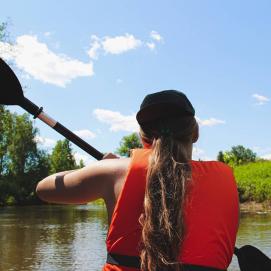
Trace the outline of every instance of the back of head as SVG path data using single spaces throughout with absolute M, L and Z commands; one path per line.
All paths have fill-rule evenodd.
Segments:
M 183 208 L 186 192 L 187 181 L 189 180 L 191 171 L 188 163 L 191 158 L 192 143 L 196 141 L 198 136 L 198 127 L 194 116 L 195 110 L 185 95 L 181 92 L 173 90 L 168 90 L 146 95 L 137 114 L 137 119 L 140 126 L 140 132 L 143 143 L 151 145 L 153 149 L 148 169 L 146 189 L 144 203 L 144 213 L 140 219 L 142 226 L 141 270 L 145 271 L 170 270 L 175 271 L 180 270 L 180 264 L 178 260 L 181 245 L 184 235 Z

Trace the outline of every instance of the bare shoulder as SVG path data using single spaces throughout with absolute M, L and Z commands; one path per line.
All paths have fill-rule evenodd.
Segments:
M 129 166 L 130 162 L 130 158 L 121 158 L 117 159 L 106 159 L 92 163 L 87 166 L 82 170 L 85 171 L 91 176 L 95 175 L 95 177 L 100 177 L 111 180 L 120 175 L 121 175 L 125 174 Z
M 119 184 L 119 180 L 122 180 L 126 173 L 129 165 L 130 160 L 129 158 L 125 159 L 121 158 L 122 159 L 107 159 L 92 163 L 87 166 L 77 170 L 58 173 L 47 177 L 38 183 L 36 191 L 39 197 L 45 201 L 59 203 L 71 203 L 75 204 L 86 203 L 95 200 L 99 198 L 103 198 L 108 201 L 115 198 L 115 188 L 116 184 Z
M 129 158 L 121 158 L 117 159 L 105 159 L 91 164 L 84 168 L 83 171 L 86 172 L 87 178 L 90 183 L 96 184 L 96 186 L 100 187 L 101 192 L 104 199 L 110 200 L 117 197 L 122 187 L 126 174 L 128 170 L 131 159 Z

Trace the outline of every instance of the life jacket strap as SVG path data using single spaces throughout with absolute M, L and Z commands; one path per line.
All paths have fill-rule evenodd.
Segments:
M 109 264 L 134 268 L 140 269 L 140 257 L 134 256 L 130 256 L 117 254 L 111 253 L 107 253 L 107 261 L 105 261 Z
M 128 267 L 133 268 L 140 269 L 140 257 L 136 256 L 131 256 L 123 255 L 112 253 L 108 253 L 107 256 L 107 261 L 105 261 L 109 264 L 120 266 Z M 183 271 L 227 271 L 225 270 L 217 269 L 217 268 L 194 265 L 186 264 L 181 266 L 183 267 Z

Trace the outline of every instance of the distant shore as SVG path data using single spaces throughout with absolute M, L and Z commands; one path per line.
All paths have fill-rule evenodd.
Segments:
M 246 201 L 248 202 L 240 203 L 240 211 L 243 213 L 249 213 L 266 212 L 271 213 L 271 201 L 267 201 L 260 203 L 258 203 L 254 201 Z M 15 207 L 25 206 L 46 205 L 54 205 L 56 204 L 44 203 L 40 202 L 38 203 L 31 203 L 27 204 L 19 205 L 14 204 L 0 205 L 0 209 L 2 207 L 14 206 Z M 88 204 L 92 204 L 105 207 L 104 201 L 100 199 L 93 202 L 89 202 Z
M 270 201 L 261 203 L 258 203 L 254 201 L 250 201 L 248 202 L 240 203 L 240 211 L 243 213 L 249 212 L 253 213 L 260 212 L 271 212 L 271 203 Z

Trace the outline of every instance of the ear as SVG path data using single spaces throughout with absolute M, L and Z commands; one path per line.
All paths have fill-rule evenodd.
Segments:
M 143 148 L 148 149 L 150 149 L 152 146 L 152 142 L 146 141 L 143 136 L 142 136 L 140 132 L 138 134 L 140 139 L 143 146 Z
M 150 149 L 152 147 L 152 143 L 145 141 L 141 136 L 141 140 L 143 147 L 143 148 L 148 149 Z
M 193 132 L 192 137 L 192 143 L 196 143 L 198 141 L 199 135 L 199 126 L 197 122 Z

